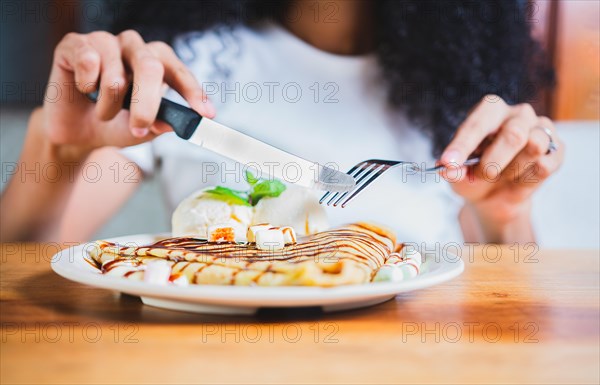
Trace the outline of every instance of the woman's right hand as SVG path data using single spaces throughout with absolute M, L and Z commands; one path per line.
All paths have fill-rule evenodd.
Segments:
M 195 77 L 177 57 L 171 47 L 162 42 L 146 43 L 137 32 L 129 30 L 116 35 L 101 31 L 84 34 L 71 33 L 66 35 L 55 49 L 54 59 L 43 107 L 43 124 L 45 135 L 52 144 L 73 146 L 90 151 L 103 146 L 127 146 L 147 141 L 171 129 L 165 122 L 155 121 L 165 84 L 171 87 L 185 98 L 191 107 L 203 116 L 214 117 L 215 111 Z M 132 81 L 135 87 L 130 110 L 122 110 L 123 99 Z M 100 89 L 100 97 L 95 105 L 84 94 Z

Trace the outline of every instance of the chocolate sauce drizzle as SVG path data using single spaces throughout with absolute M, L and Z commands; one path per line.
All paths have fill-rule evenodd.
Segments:
M 105 275 L 120 266 L 129 268 L 123 275 L 127 277 L 137 271 L 144 271 L 144 260 L 158 258 L 173 262 L 172 270 L 177 272 L 170 277 L 175 279 L 184 274 L 184 270 L 193 262 L 201 264 L 192 276 L 197 277 L 199 272 L 211 265 L 223 266 L 234 270 L 231 275 L 230 284 L 235 284 L 238 274 L 243 271 L 253 271 L 257 273 L 251 280 L 257 284 L 263 275 L 272 272 L 277 272 L 277 264 L 267 263 L 275 261 L 295 264 L 310 261 L 325 263 L 335 263 L 343 259 L 351 260 L 364 266 L 374 273 L 395 249 L 395 239 L 389 234 L 375 227 L 361 224 L 353 224 L 341 228 L 323 232 L 299 239 L 298 243 L 286 246 L 283 250 L 272 251 L 257 249 L 254 244 L 237 243 L 210 242 L 206 240 L 188 237 L 168 238 L 147 246 L 139 247 L 123 247 L 107 242 L 101 242 L 102 253 L 112 253 L 116 257 L 101 265 L 100 270 Z

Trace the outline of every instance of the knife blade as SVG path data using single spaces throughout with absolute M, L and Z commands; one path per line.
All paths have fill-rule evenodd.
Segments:
M 302 158 L 284 151 L 227 126 L 200 115 L 196 111 L 167 99 L 162 98 L 157 116 L 157 119 L 168 123 L 179 137 L 201 147 L 219 154 L 258 171 L 262 175 L 266 175 L 308 188 L 336 192 L 343 192 L 351 190 L 355 185 L 355 181 L 353 177 L 337 170 Z M 132 89 L 130 89 L 124 100 L 123 109 L 129 109 Z M 96 91 L 86 95 L 91 100 L 96 102 L 100 94 Z

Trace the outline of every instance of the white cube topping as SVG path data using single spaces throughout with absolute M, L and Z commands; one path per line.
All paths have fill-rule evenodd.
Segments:
M 146 266 L 143 281 L 152 284 L 166 285 L 168 283 L 171 273 L 171 267 L 169 263 L 165 260 L 158 260 L 152 261 L 153 260 L 146 262 Z
M 252 243 L 256 242 L 256 233 L 261 230 L 266 230 L 272 227 L 270 224 L 259 224 L 257 225 L 249 226 L 247 232 L 247 242 Z
M 261 229 L 255 233 L 256 241 L 256 247 L 262 250 L 279 250 L 284 248 L 285 244 L 283 232 L 277 228 L 270 228 L 268 229 Z
M 287 245 L 292 244 L 296 244 L 297 242 L 296 234 L 293 228 L 289 226 L 285 226 L 280 228 L 284 236 L 284 243 Z
M 216 224 L 208 227 L 208 242 L 242 242 L 246 241 L 245 227 L 235 225 L 227 224 Z
M 285 245 L 296 244 L 297 242 L 296 234 L 294 230 L 291 226 L 284 226 L 282 227 L 272 227 L 269 229 L 276 229 L 282 231 L 284 237 L 284 241 Z

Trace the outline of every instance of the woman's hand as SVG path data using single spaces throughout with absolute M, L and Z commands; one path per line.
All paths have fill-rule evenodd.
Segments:
M 475 215 L 484 229 L 485 234 L 499 233 L 502 227 L 518 221 L 529 220 L 531 194 L 538 188 L 543 181 L 561 166 L 564 156 L 564 146 L 556 135 L 555 127 L 549 118 L 537 116 L 530 104 L 508 105 L 499 96 L 489 95 L 481 100 L 458 129 L 455 136 L 442 155 L 440 163 L 450 165 L 441 175 L 452 184 L 454 190 L 465 199 L 468 207 Z M 473 152 L 480 152 L 481 164 L 471 167 L 459 167 Z M 495 241 L 509 241 L 501 236 L 490 236 Z M 557 147 L 556 151 L 549 151 L 551 138 Z M 544 128 L 550 130 L 552 138 L 545 132 Z
M 56 173 L 54 178 L 37 176 L 33 183 L 29 178 L 13 177 L 3 192 L 0 204 L 3 214 L 0 218 L 0 241 L 56 238 L 68 202 L 72 200 L 73 183 L 72 176 L 77 174 L 93 150 L 106 146 L 127 146 L 147 141 L 170 129 L 166 123 L 155 121 L 164 87 L 168 85 L 181 94 L 195 110 L 204 116 L 213 117 L 215 112 L 197 81 L 168 45 L 159 42 L 145 43 L 139 34 L 133 31 L 126 31 L 116 36 L 103 32 L 94 32 L 86 35 L 68 34 L 56 48 L 43 108 L 35 110 L 31 116 L 23 150 L 15 174 L 52 165 Z M 92 196 L 103 200 L 105 207 L 116 207 L 133 192 L 132 185 L 105 179 L 94 185 Z M 123 100 L 131 82 L 134 83 L 132 101 L 129 111 L 122 110 Z M 84 94 L 100 89 L 99 101 L 95 105 Z M 116 153 L 113 162 L 122 161 Z M 111 191 L 110 195 L 102 195 L 102 191 Z M 135 167 L 136 176 L 142 172 Z
M 171 129 L 167 124 L 155 121 L 165 84 L 177 91 L 187 100 L 191 107 L 202 115 L 210 117 L 214 116 L 214 110 L 196 79 L 167 44 L 160 42 L 145 43 L 137 32 L 129 30 L 116 35 L 101 31 L 84 34 L 70 33 L 63 38 L 54 52 L 54 60 L 43 106 L 43 123 L 45 134 L 52 144 L 84 148 L 90 150 L 104 146 L 127 146 L 143 142 Z M 134 93 L 130 111 L 122 110 L 123 99 L 132 80 L 134 84 Z M 99 89 L 101 95 L 95 105 L 83 95 Z

